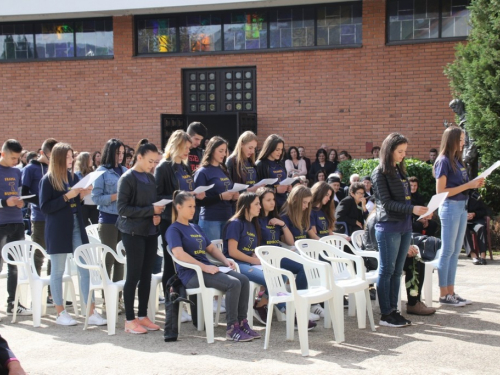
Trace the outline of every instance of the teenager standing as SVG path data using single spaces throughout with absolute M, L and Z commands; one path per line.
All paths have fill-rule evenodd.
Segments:
M 232 154 L 227 160 L 226 164 L 230 178 L 233 182 L 245 184 L 250 186 L 247 191 L 255 192 L 258 188 L 253 186 L 258 182 L 255 166 L 255 152 L 257 145 L 257 137 L 252 131 L 245 131 L 239 138 Z

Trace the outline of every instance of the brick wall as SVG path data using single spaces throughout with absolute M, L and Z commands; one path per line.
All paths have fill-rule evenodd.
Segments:
M 447 80 L 442 72 L 445 65 L 453 60 L 455 42 L 385 46 L 385 0 L 364 0 L 363 5 L 363 48 L 205 56 L 140 58 L 133 56 L 133 16 L 114 17 L 114 60 L 35 62 L 0 64 L 0 126 L 3 138 L 18 138 L 26 149 L 38 149 L 44 139 L 51 136 L 70 143 L 79 151 L 101 149 L 107 139 L 117 136 L 132 146 L 143 136 L 160 145 L 160 113 L 182 113 L 181 83 L 181 69 L 235 66 L 257 66 L 257 104 L 259 137 L 262 141 L 268 134 L 277 133 L 285 137 L 287 145 L 305 145 L 310 158 L 322 142 L 339 150 L 346 149 L 356 158 L 366 157 L 365 142 L 372 142 L 378 146 L 389 132 L 400 131 L 410 139 L 408 154 L 426 159 L 429 147 L 438 147 L 443 127 L 443 120 L 454 121 L 454 115 L 447 105 L 451 99 Z

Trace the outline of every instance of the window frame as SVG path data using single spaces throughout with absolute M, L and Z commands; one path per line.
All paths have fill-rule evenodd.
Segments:
M 312 50 L 359 48 L 363 48 L 363 43 L 357 44 L 332 45 L 322 46 L 317 46 L 317 38 L 318 34 L 317 27 L 318 8 L 333 5 L 337 6 L 350 5 L 357 2 L 361 8 L 361 23 L 363 26 L 363 0 L 356 1 L 348 1 L 329 3 L 320 3 L 284 6 L 279 7 L 249 8 L 195 12 L 185 12 L 139 15 L 134 16 L 134 57 L 141 58 L 167 56 L 177 57 L 182 56 L 198 56 L 255 53 L 273 53 L 292 52 Z M 139 53 L 138 22 L 147 19 L 170 18 L 175 18 L 184 17 L 190 14 L 210 14 L 210 13 L 219 15 L 221 19 L 221 33 L 222 51 L 193 52 L 169 52 Z M 269 12 L 285 8 L 297 9 L 307 7 L 314 8 L 314 46 L 275 48 L 270 48 L 270 43 L 271 33 Z M 267 35 L 267 48 L 263 49 L 237 50 L 225 50 L 224 39 L 224 21 L 226 14 L 234 12 L 254 12 L 266 13 Z M 176 50 L 179 51 L 180 41 L 179 22 L 177 22 L 176 29 Z
M 36 56 L 36 26 L 41 24 L 54 22 L 57 23 L 65 22 L 74 24 L 78 22 L 92 20 L 110 20 L 113 34 L 113 52 L 114 50 L 114 28 L 113 17 L 88 17 L 86 18 L 54 19 L 27 21 L 22 21 L 0 22 L 0 26 L 6 25 L 27 24 L 31 24 L 33 33 L 29 35 L 33 35 L 33 46 L 34 56 Z M 89 60 L 99 60 L 114 59 L 114 51 L 113 55 L 99 56 L 76 56 L 77 50 L 76 36 L 77 32 L 73 30 L 74 57 L 64 57 L 42 58 L 35 57 L 23 59 L 0 59 L 0 63 L 23 63 L 60 61 Z
M 430 43 L 456 42 L 467 40 L 468 36 L 446 37 L 442 37 L 443 2 L 442 0 L 438 0 L 439 6 L 439 21 L 438 38 L 418 39 L 391 41 L 390 40 L 390 18 L 389 11 L 391 0 L 386 0 L 386 10 L 385 14 L 386 18 L 386 44 L 387 46 L 415 44 Z

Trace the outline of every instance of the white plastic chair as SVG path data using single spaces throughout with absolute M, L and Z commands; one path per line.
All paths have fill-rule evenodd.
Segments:
M 74 253 L 75 263 L 80 267 L 88 269 L 90 274 L 90 279 L 89 294 L 86 303 L 86 314 L 84 328 L 86 331 L 88 324 L 88 320 L 90 315 L 90 307 L 92 299 L 92 291 L 103 289 L 106 302 L 107 321 L 108 335 L 114 335 L 115 333 L 118 310 L 118 298 L 119 294 L 123 289 L 125 281 L 112 282 L 107 273 L 105 263 L 105 258 L 108 253 L 112 254 L 118 262 L 123 260 L 116 257 L 115 251 L 103 244 L 85 244 L 77 247 Z
M 432 275 L 434 271 L 438 269 L 439 259 L 441 255 L 442 250 L 440 248 L 436 253 L 435 260 L 425 262 L 425 271 L 424 284 L 422 289 L 423 291 L 423 296 L 425 300 L 425 304 L 429 307 L 433 307 L 433 300 Z
M 331 279 L 329 275 L 328 264 L 323 262 L 319 262 L 279 247 L 273 246 L 259 246 L 255 251 L 262 265 L 269 295 L 269 304 L 264 345 L 264 349 L 268 348 L 272 320 L 273 306 L 279 303 L 286 303 L 286 332 L 287 340 L 293 340 L 294 334 L 294 319 L 296 315 L 302 357 L 309 355 L 308 332 L 309 305 L 327 301 L 326 305 L 330 311 L 329 316 L 333 316 L 333 304 L 334 292 L 331 286 Z M 280 267 L 281 259 L 289 259 L 303 265 L 308 283 L 308 289 L 298 291 L 293 273 Z M 291 292 L 287 292 L 284 276 L 288 278 Z M 338 341 L 337 326 L 334 322 L 336 342 Z
M 16 307 L 19 300 L 21 288 L 29 286 L 32 302 L 33 326 L 38 328 L 41 324 L 41 316 L 46 314 L 46 302 L 44 290 L 50 283 L 50 277 L 40 277 L 35 269 L 34 254 L 35 250 L 39 250 L 47 258 L 47 254 L 43 248 L 35 242 L 23 240 L 11 242 L 5 245 L 2 250 L 2 257 L 6 263 L 16 265 L 18 270 L 18 280 L 14 304 Z M 65 287 L 65 294 L 70 290 L 74 304 L 75 314 L 77 318 L 79 317 L 76 302 L 76 295 L 72 277 L 65 275 L 63 277 L 63 283 Z M 14 309 L 12 323 L 16 323 L 17 313 L 17 309 Z
M 368 271 L 367 273 L 365 269 L 365 280 L 370 284 L 374 284 L 378 283 L 380 262 L 379 255 L 379 251 L 370 251 L 361 249 L 362 243 L 362 236 L 365 231 L 359 230 L 352 233 L 351 238 L 352 245 L 347 241 L 343 235 L 339 235 L 337 234 L 329 236 L 325 236 L 319 240 L 322 242 L 328 243 L 338 248 L 343 251 L 344 247 L 342 246 L 347 246 L 351 250 L 353 254 L 358 256 L 365 257 L 373 258 L 377 260 L 377 269 Z M 352 304 L 349 304 L 349 309 L 348 314 L 352 317 L 354 313 L 354 309 Z M 378 295 L 376 292 L 376 302 L 378 306 Z
M 101 243 L 99 234 L 98 229 L 99 224 L 91 224 L 85 227 L 86 232 L 89 237 L 91 236 L 100 241 Z M 89 239 L 90 241 L 90 238 Z
M 374 318 L 369 293 L 369 285 L 364 276 L 364 264 L 361 257 L 346 253 L 336 247 L 321 241 L 307 239 L 296 241 L 296 248 L 303 256 L 318 260 L 320 256 L 326 261 L 331 263 L 332 275 L 332 287 L 334 291 L 334 308 L 335 314 L 333 322 L 338 324 L 339 330 L 339 342 L 344 341 L 343 296 L 347 294 L 353 295 L 354 298 L 349 298 L 356 301 L 358 328 L 362 329 L 366 328 L 366 311 L 368 314 L 369 320 L 372 331 L 375 331 Z M 357 272 L 354 271 L 354 262 L 356 265 Z
M 156 319 L 156 312 L 159 307 L 159 300 L 158 287 L 162 284 L 163 270 L 162 266 L 162 271 L 156 274 L 152 274 L 151 283 L 150 293 L 148 303 L 148 317 L 154 324 Z M 161 235 L 158 235 L 157 255 L 163 257 L 163 249 L 162 245 L 163 241 Z
M 167 246 L 167 250 L 176 264 L 195 271 L 198 277 L 199 287 L 195 288 L 186 289 L 187 295 L 198 295 L 197 302 L 197 316 L 198 320 L 197 325 L 197 330 L 202 331 L 206 326 L 207 343 L 214 343 L 214 325 L 218 327 L 221 299 L 224 294 L 222 291 L 212 288 L 205 287 L 205 285 L 201 268 L 197 265 L 184 262 L 177 259 L 173 254 L 169 246 Z M 216 316 L 214 322 L 213 307 L 213 300 L 216 295 L 218 298 L 218 306 Z M 179 304 L 179 320 L 181 314 L 182 304 Z M 178 332 L 180 333 L 181 324 L 178 324 Z

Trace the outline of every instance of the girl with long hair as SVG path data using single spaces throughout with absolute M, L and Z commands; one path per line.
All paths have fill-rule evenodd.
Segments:
M 252 186 L 258 182 L 255 166 L 255 155 L 257 144 L 257 137 L 252 131 L 245 131 L 239 138 L 234 150 L 227 160 L 226 164 L 230 178 L 233 182 L 245 184 L 250 186 L 246 191 L 255 192 L 258 187 Z
M 90 189 L 72 188 L 80 179 L 73 172 L 73 150 L 69 144 L 63 143 L 57 143 L 52 150 L 47 174 L 40 180 L 40 207 L 46 218 L 45 234 L 46 248 L 51 260 L 51 272 L 50 279 L 51 291 L 57 314 L 56 324 L 69 326 L 78 324 L 66 311 L 63 304 L 62 281 L 68 254 L 72 254 L 78 246 L 89 242 L 85 229 L 82 214 L 80 200 L 90 193 Z M 78 267 L 81 295 L 83 302 L 88 300 L 90 284 L 89 270 Z M 90 310 L 93 314 L 88 318 L 88 324 L 97 325 L 105 325 L 106 321 L 97 313 L 93 299 Z
M 312 227 L 308 231 L 309 238 L 314 239 L 318 239 L 325 236 L 332 235 L 335 227 L 335 207 L 332 199 L 334 194 L 333 188 L 327 182 L 318 182 L 311 187 L 312 197 L 312 201 L 311 206 L 312 206 L 310 222 Z
M 101 164 L 102 155 L 100 151 L 98 150 L 92 154 L 92 166 L 93 170 L 97 170 L 97 169 Z
M 249 292 L 249 282 L 246 276 L 234 271 L 236 265 L 224 256 L 211 241 L 199 226 L 191 223 L 195 213 L 195 196 L 185 191 L 176 191 L 173 196 L 172 223 L 167 230 L 166 238 L 174 256 L 181 261 L 200 266 L 203 272 L 203 279 L 206 286 L 225 292 L 227 326 L 226 339 L 237 341 L 249 341 L 260 338 L 259 334 L 251 329 L 248 324 L 247 315 Z M 199 288 L 199 281 L 195 271 L 178 265 L 178 276 L 186 288 Z M 226 266 L 233 269 L 226 273 L 220 272 L 218 268 L 209 261 L 205 255 L 208 253 Z
M 81 152 L 76 158 L 74 169 L 76 175 L 81 179 L 93 171 L 93 162 L 91 156 L 88 152 Z M 89 223 L 96 224 L 98 221 L 98 210 L 95 202 L 92 200 L 91 195 L 87 195 L 82 202 L 82 210 L 84 225 L 88 225 Z
M 195 187 L 214 185 L 212 189 L 208 190 L 204 199 L 200 200 L 201 208 L 199 221 L 199 225 L 211 241 L 221 238 L 223 227 L 232 215 L 232 205 L 231 201 L 237 200 L 239 196 L 239 192 L 228 192 L 233 188 L 233 183 L 230 178 L 225 165 L 225 161 L 227 153 L 227 141 L 219 136 L 215 136 L 210 139 L 206 149 L 201 163 L 201 167 L 197 169 L 194 175 L 194 181 Z
M 307 169 L 306 162 L 300 156 L 298 148 L 293 146 L 288 149 L 287 155 L 287 159 L 285 161 L 285 165 L 287 172 L 288 177 L 303 176 L 307 176 Z
M 377 285 L 377 291 L 382 315 L 379 324 L 391 327 L 402 327 L 412 324 L 409 320 L 403 318 L 397 308 L 401 276 L 411 239 L 412 229 L 412 213 L 419 216 L 427 212 L 427 207 L 419 206 L 413 206 L 411 202 L 411 193 L 404 161 L 408 144 L 408 140 L 402 135 L 398 133 L 391 133 L 383 142 L 380 153 L 380 162 L 372 174 L 373 188 L 376 201 L 376 213 L 378 221 L 376 225 L 376 237 L 380 254 L 379 279 Z
M 117 199 L 118 219 L 116 225 L 122 234 L 122 239 L 127 255 L 127 274 L 123 292 L 126 317 L 125 332 L 137 334 L 141 334 L 161 329 L 158 325 L 151 322 L 147 316 L 147 311 L 151 282 L 151 276 L 157 254 L 158 232 L 158 226 L 161 220 L 160 214 L 164 211 L 165 206 L 157 206 L 153 205 L 157 200 L 156 186 L 154 177 L 150 172 L 154 165 L 158 154 L 158 148 L 152 143 L 141 143 L 135 153 L 135 162 L 133 167 L 122 175 L 118 182 Z M 134 306 L 135 291 L 137 287 L 139 304 L 138 313 L 138 318 L 135 317 Z
M 440 295 L 439 301 L 442 305 L 457 306 L 473 303 L 455 293 L 454 286 L 459 254 L 462 248 L 467 224 L 467 203 L 469 198 L 468 189 L 476 189 L 484 185 L 484 178 L 480 178 L 470 181 L 464 164 L 461 157 L 465 139 L 465 133 L 460 127 L 452 126 L 445 130 L 442 137 L 439 155 L 435 162 L 434 167 L 436 182 L 436 193 L 448 192 L 448 196 L 438 211 L 441 222 L 442 253 L 438 263 Z
M 98 230 L 99 238 L 103 244 L 115 250 L 117 245 L 122 239 L 121 233 L 115 225 L 118 219 L 117 198 L 117 188 L 119 179 L 128 169 L 124 166 L 125 146 L 121 140 L 113 138 L 108 140 L 104 146 L 102 153 L 101 164 L 96 170 L 104 172 L 93 182 L 92 199 L 97 205 L 98 212 Z M 124 265 L 116 260 L 111 254 L 107 254 L 105 261 L 106 270 L 111 280 L 115 282 L 123 280 L 124 272 Z M 124 313 L 125 309 L 121 294 L 118 305 L 120 313 Z
M 278 208 L 278 210 L 282 207 L 286 200 L 287 192 L 291 190 L 292 185 L 284 186 L 278 184 L 287 178 L 287 174 L 284 160 L 284 148 L 285 144 L 283 138 L 273 133 L 272 135 L 268 136 L 264 143 L 256 164 L 257 174 L 259 180 L 271 178 L 277 178 L 278 180 L 274 186 L 276 195 L 275 197 Z
M 280 212 L 281 218 L 285 224 L 290 230 L 293 236 L 293 241 L 290 243 L 285 241 L 286 244 L 293 247 L 296 240 L 307 239 L 307 233 L 310 229 L 310 222 L 312 194 L 310 189 L 308 187 L 301 185 L 296 185 L 291 191 L 284 206 Z

